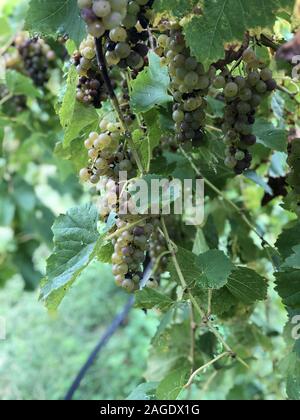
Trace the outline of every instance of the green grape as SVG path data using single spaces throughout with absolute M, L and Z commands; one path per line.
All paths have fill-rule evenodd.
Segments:
M 125 42 L 127 38 L 127 32 L 124 28 L 120 27 L 114 29 L 112 29 L 109 34 L 109 36 L 112 41 L 117 43 L 121 42 Z
M 239 91 L 239 88 L 237 84 L 233 82 L 229 82 L 225 87 L 224 92 L 225 97 L 228 98 L 232 98 L 236 97 Z
M 257 84 L 260 80 L 260 76 L 258 72 L 257 71 L 253 71 L 248 74 L 248 79 L 247 79 L 250 86 L 253 87 L 257 85 Z
M 262 81 L 259 81 L 255 87 L 256 91 L 261 94 L 266 93 L 267 91 L 267 86 L 265 82 L 261 80 Z
M 97 17 L 101 17 L 102 18 L 107 16 L 111 14 L 111 6 L 109 1 L 101 0 L 96 0 L 94 1 L 93 2 L 93 8 L 92 6 L 93 11 Z
M 266 68 L 261 71 L 260 76 L 263 81 L 267 81 L 272 79 L 273 75 L 272 71 L 270 69 Z
M 243 60 L 247 63 L 251 63 L 257 59 L 257 57 L 255 53 L 252 49 L 248 48 L 250 49 L 245 50 L 242 57 L 243 57 Z
M 221 75 L 219 76 L 215 79 L 213 84 L 216 89 L 220 89 L 224 88 L 226 84 L 226 80 L 224 76 Z
M 198 76 L 196 72 L 190 72 L 188 73 L 187 73 L 184 79 L 184 84 L 190 88 L 193 87 L 195 87 L 199 81 L 199 80 Z
M 128 58 L 131 53 L 131 49 L 130 45 L 124 42 L 121 42 L 116 45 L 115 50 L 116 55 L 120 58 L 123 59 Z

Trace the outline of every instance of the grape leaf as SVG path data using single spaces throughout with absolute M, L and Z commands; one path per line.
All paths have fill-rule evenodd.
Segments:
M 235 0 L 204 0 L 203 16 L 194 16 L 183 25 L 187 43 L 190 48 L 193 55 L 208 68 L 210 64 L 215 62 L 224 57 L 224 45 L 233 42 L 242 41 L 246 31 L 253 29 L 261 29 L 268 28 L 272 29 L 276 19 L 276 13 L 283 8 L 291 13 L 294 6 L 294 0 L 270 0 L 261 2 L 260 0 L 237 1 Z
M 51 36 L 55 37 L 59 34 L 66 34 L 78 45 L 83 40 L 86 35 L 86 30 L 84 22 L 81 18 L 77 2 L 77 0 L 30 0 L 29 8 L 25 25 L 26 29 L 34 33 L 38 33 L 42 35 Z
M 198 286 L 202 288 L 221 289 L 227 282 L 228 278 L 234 267 L 228 258 L 222 251 L 214 250 L 210 250 L 198 256 L 191 252 L 183 248 L 179 248 L 176 256 L 183 275 L 188 285 Z M 179 282 L 178 274 L 173 264 L 169 263 L 169 270 L 172 278 Z
M 153 52 L 149 52 L 149 66 L 144 69 L 132 83 L 131 105 L 134 112 L 146 112 L 153 108 L 167 103 L 172 101 L 172 98 L 167 91 L 169 87 L 170 80 L 167 67 L 161 65 L 159 57 Z
M 156 400 L 155 396 L 156 390 L 158 383 L 156 382 L 148 382 L 146 383 L 141 384 L 136 388 L 134 389 L 126 399 L 127 400 L 139 401 L 144 400 L 144 401 L 151 400 Z
M 157 13 L 161 13 L 166 12 L 171 14 L 175 17 L 181 18 L 192 12 L 194 8 L 199 2 L 199 0 L 156 0 L 154 4 L 154 9 Z
M 56 310 L 63 298 L 74 282 L 93 258 L 95 254 L 95 249 L 99 244 L 100 239 L 97 229 L 98 213 L 96 207 L 89 204 L 73 208 L 68 211 L 66 215 L 61 215 L 55 222 L 53 227 L 54 239 L 54 249 L 52 254 L 47 261 L 47 268 L 46 277 L 42 284 L 41 297 L 50 310 Z
M 135 293 L 136 298 L 135 307 L 143 309 L 151 309 L 155 307 L 159 309 L 164 312 L 168 311 L 174 303 L 168 296 L 150 288 L 146 287 L 139 291 Z
M 266 298 L 268 285 L 264 278 L 262 277 L 254 271 L 250 269 L 242 267 L 237 268 L 239 269 L 234 270 L 232 274 L 229 276 L 229 280 L 226 286 L 229 291 L 234 296 L 240 301 L 246 304 L 253 304 L 254 302 L 263 300 Z
M 277 287 L 276 288 L 279 294 L 282 299 L 284 304 L 289 310 L 296 309 L 300 309 L 300 270 L 288 270 L 290 271 L 276 273 L 276 283 Z
M 255 123 L 253 132 L 257 137 L 258 143 L 259 143 L 273 151 L 274 150 L 281 152 L 286 152 L 287 148 L 287 131 L 283 129 L 276 128 L 273 124 L 263 119 L 257 119 Z
M 276 243 L 276 245 L 280 253 L 285 259 L 290 256 L 292 255 L 292 249 L 299 244 L 300 232 L 300 222 L 296 222 L 298 223 L 293 223 L 290 228 L 285 229 L 279 237 Z
M 34 86 L 33 81 L 29 78 L 14 70 L 7 70 L 6 75 L 6 84 L 11 94 L 18 95 L 24 95 L 35 98 L 41 98 L 43 93 Z
M 293 247 L 293 250 L 294 254 L 287 258 L 282 266 L 282 268 L 290 268 L 299 269 L 300 271 L 300 245 L 295 246 L 297 247 Z
M 206 288 L 219 289 L 223 287 L 227 282 L 229 276 L 234 268 L 234 266 L 226 255 L 222 251 L 216 250 L 210 250 L 202 254 L 198 258 L 198 263 L 201 268 L 202 273 L 199 279 L 199 283 L 202 287 Z
M 156 395 L 158 400 L 176 400 L 182 391 L 184 386 L 188 379 L 190 368 L 186 366 L 183 366 L 179 368 L 170 372 L 159 384 L 156 391 Z
M 300 359 L 297 355 L 296 353 L 291 353 L 288 357 L 287 381 L 287 385 L 286 388 L 289 399 L 294 400 L 300 400 Z

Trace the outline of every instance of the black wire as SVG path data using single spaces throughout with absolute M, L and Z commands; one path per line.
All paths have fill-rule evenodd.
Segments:
M 134 302 L 134 296 L 131 296 L 126 304 L 120 314 L 117 315 L 111 324 L 107 329 L 94 349 L 91 353 L 86 362 L 82 367 L 68 391 L 64 399 L 64 400 L 68 401 L 73 399 L 75 393 L 79 387 L 82 380 L 91 366 L 92 366 L 98 354 L 102 350 L 109 340 L 123 323 L 132 309 Z
M 99 353 L 105 346 L 118 329 L 123 323 L 129 314 L 134 304 L 135 299 L 134 296 L 131 296 L 121 312 L 117 315 L 105 332 L 98 343 L 89 356 L 87 360 L 80 370 L 68 391 L 65 396 L 64 400 L 68 401 L 73 399 L 75 393 L 79 387 L 84 377 L 89 369 L 95 361 Z M 150 259 L 147 253 L 146 258 L 144 265 L 144 271 L 143 278 L 141 284 L 142 288 L 144 286 L 151 276 L 152 270 Z

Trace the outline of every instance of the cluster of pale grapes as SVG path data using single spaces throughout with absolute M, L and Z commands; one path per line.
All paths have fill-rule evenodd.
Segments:
M 255 53 L 252 49 L 247 49 L 243 55 L 243 59 L 246 69 L 246 76 L 234 76 L 227 70 L 216 76 L 213 84 L 216 89 L 222 89 L 224 98 L 226 104 L 224 114 L 224 119 L 222 129 L 225 136 L 224 140 L 227 147 L 225 165 L 234 170 L 236 174 L 241 174 L 251 166 L 252 156 L 248 149 L 255 144 L 257 139 L 253 133 L 253 125 L 255 121 L 256 112 L 264 97 L 274 90 L 277 86 L 275 80 L 273 79 L 271 70 L 258 60 Z
M 212 68 L 206 73 L 204 66 L 195 59 L 186 45 L 183 33 L 178 25 L 172 25 L 170 30 L 165 34 L 160 35 L 157 40 L 158 46 L 157 50 L 158 54 L 162 56 L 162 64 L 167 63 L 171 80 L 171 88 L 174 99 L 173 114 L 173 119 L 175 124 L 176 138 L 176 142 L 187 146 L 191 144 L 195 146 L 201 145 L 204 139 L 205 111 L 207 104 L 205 97 L 208 92 L 212 77 L 214 77 L 216 69 Z
M 5 56 L 5 64 L 7 68 L 12 68 L 21 71 L 27 76 L 31 78 L 36 86 L 41 87 L 45 85 L 50 80 L 50 69 L 55 67 L 56 54 L 46 42 L 38 37 L 30 38 L 25 34 L 21 33 L 15 39 L 13 45 L 16 48 L 11 52 L 9 51 Z
M 111 30 L 116 28 L 120 26 L 126 17 L 127 15 L 128 0 L 78 0 L 78 5 L 81 11 L 81 15 L 83 19 L 87 25 L 88 33 L 95 38 L 99 38 L 103 36 L 107 30 Z
M 120 170 L 126 170 L 130 172 L 133 166 L 131 160 L 127 159 L 125 154 L 122 150 L 122 138 L 123 134 L 121 125 L 118 123 L 111 123 L 104 119 L 100 125 L 101 133 L 94 132 L 90 133 L 89 138 L 85 140 L 85 146 L 88 151 L 89 163 L 88 167 L 80 170 L 80 179 L 84 182 L 90 181 L 93 184 L 98 184 L 100 177 L 105 176 L 115 178 L 118 174 Z
M 132 228 L 132 223 L 119 219 L 117 222 L 117 228 L 120 233 L 113 241 L 114 248 L 114 252 L 112 256 L 113 272 L 117 285 L 125 289 L 129 292 L 133 292 L 139 289 L 141 281 L 143 277 L 143 265 L 145 261 L 147 252 L 149 251 L 149 242 L 154 229 L 152 221 L 141 221 Z M 152 280 L 145 286 L 148 287 L 153 285 Z
M 95 45 L 93 37 L 90 36 L 81 43 L 79 50 L 74 53 L 73 57 L 73 61 L 79 75 L 79 80 L 77 88 L 77 100 L 85 104 L 91 104 L 96 108 L 100 108 L 103 102 L 108 99 L 108 91 L 98 67 L 96 56 Z M 112 82 L 113 78 L 111 78 Z
M 107 64 L 111 66 L 116 65 L 123 69 L 129 68 L 138 72 L 140 70 L 144 67 L 148 51 L 147 43 L 149 39 L 148 26 L 150 21 L 149 19 L 153 0 L 133 0 L 128 2 L 127 15 L 123 22 L 123 24 L 109 31 L 107 35 L 105 47 Z

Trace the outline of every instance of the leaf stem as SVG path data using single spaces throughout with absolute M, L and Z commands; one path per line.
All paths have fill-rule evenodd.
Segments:
M 228 352 L 225 352 L 216 357 L 212 360 L 199 368 L 195 371 L 194 371 L 186 385 L 185 384 L 184 388 L 189 388 L 192 384 L 195 378 L 195 377 L 220 360 L 226 357 L 230 357 L 232 355 Z
M 176 254 L 174 249 L 165 223 L 164 218 L 162 218 L 162 226 L 164 234 L 167 244 L 169 250 L 172 257 L 172 260 L 181 283 L 183 289 L 187 291 L 189 295 L 189 299 L 200 316 L 203 321 L 204 319 L 206 324 L 209 329 L 223 345 L 227 352 L 229 352 L 232 356 L 236 355 L 218 331 L 207 318 L 204 312 L 191 292 L 186 282 L 179 264 L 177 259 Z

